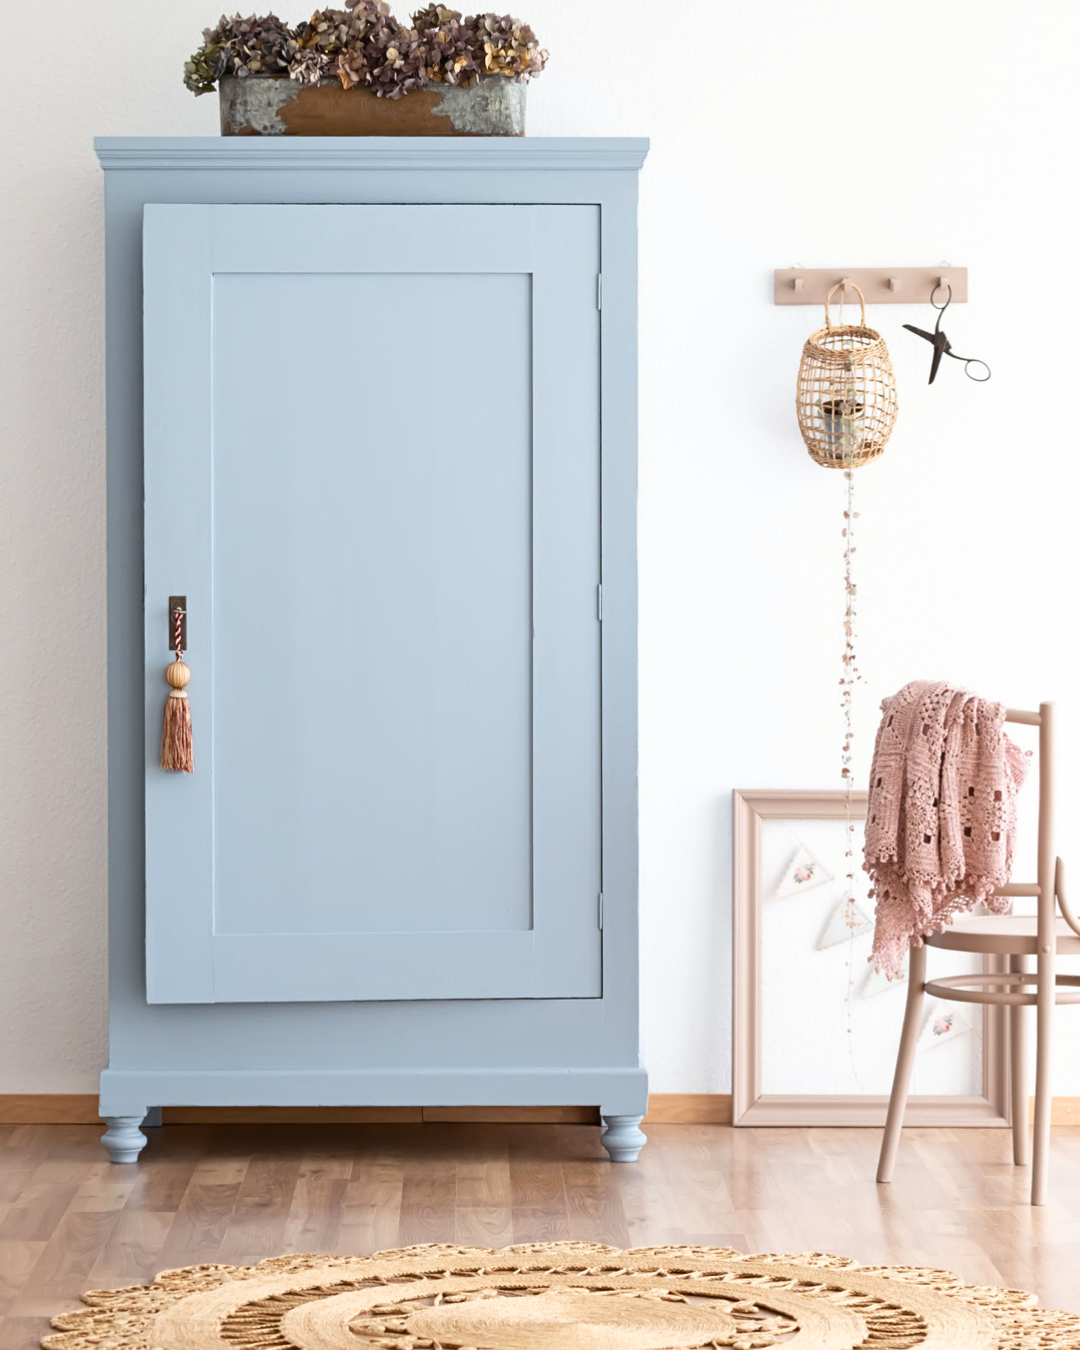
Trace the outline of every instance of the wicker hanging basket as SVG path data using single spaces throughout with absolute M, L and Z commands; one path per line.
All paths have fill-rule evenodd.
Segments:
M 866 326 L 863 292 L 853 285 L 861 303 L 860 325 L 833 326 L 829 310 L 829 300 L 840 285 L 829 290 L 825 306 L 825 326 L 813 333 L 804 345 L 798 378 L 797 411 L 801 433 L 810 455 L 821 466 L 844 469 L 862 466 L 882 455 L 893 429 L 897 413 L 897 396 L 894 372 L 886 344 L 879 333 Z

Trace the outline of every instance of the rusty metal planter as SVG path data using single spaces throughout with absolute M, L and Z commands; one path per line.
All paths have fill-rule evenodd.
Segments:
M 222 135 L 393 136 L 524 136 L 526 85 L 503 77 L 487 77 L 470 89 L 441 85 L 413 91 L 399 99 L 380 98 L 365 88 L 343 89 L 337 80 L 325 80 L 316 85 L 302 85 L 288 78 L 263 76 L 229 77 L 220 80 L 219 93 Z

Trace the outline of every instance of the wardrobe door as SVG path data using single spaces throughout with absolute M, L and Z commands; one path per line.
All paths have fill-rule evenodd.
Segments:
M 147 983 L 150 1002 L 598 997 L 601 993 L 600 628 L 598 209 L 588 206 L 152 206 L 144 222 Z M 195 773 L 165 773 L 158 765 L 171 596 L 186 596 Z

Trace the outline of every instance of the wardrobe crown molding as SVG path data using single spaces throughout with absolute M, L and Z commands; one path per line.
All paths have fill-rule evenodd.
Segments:
M 103 169 L 328 169 L 399 169 L 602 170 L 639 170 L 649 150 L 648 138 L 531 137 L 511 138 L 369 137 L 97 137 L 94 146 Z

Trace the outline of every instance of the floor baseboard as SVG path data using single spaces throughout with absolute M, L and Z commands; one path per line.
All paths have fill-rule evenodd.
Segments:
M 0 1098 L 0 1124 L 99 1124 L 100 1119 L 97 1113 L 97 1096 L 93 1094 L 2 1094 Z
M 274 1124 L 365 1123 L 369 1124 L 454 1122 L 458 1123 L 599 1124 L 597 1110 L 579 1106 L 489 1107 L 343 1107 L 313 1108 L 282 1107 L 240 1108 L 218 1107 L 166 1107 L 163 1114 L 163 1124 Z M 0 1124 L 99 1124 L 96 1094 L 0 1094 Z M 645 1124 L 723 1125 L 731 1123 L 731 1095 L 725 1094 L 651 1094 Z M 1056 1097 L 1053 1104 L 1052 1120 L 1055 1125 L 1080 1125 L 1080 1097 Z
M 718 1094 L 650 1094 L 645 1124 L 710 1124 L 717 1125 L 730 1124 L 732 1117 L 732 1099 L 730 1093 Z
M 596 1108 L 577 1106 L 502 1107 L 493 1106 L 456 1107 L 165 1107 L 162 1122 L 167 1125 L 368 1123 L 373 1124 L 439 1122 L 473 1123 L 600 1124 Z M 99 1124 L 96 1094 L 9 1094 L 0 1096 L 0 1124 Z M 731 1122 L 731 1094 L 653 1094 L 649 1100 L 647 1124 L 723 1124 Z
M 1053 1125 L 1070 1126 L 1080 1125 L 1080 1097 L 1055 1097 L 1052 1102 L 1051 1121 Z M 1029 1121 L 1034 1121 L 1034 1098 L 1029 1100 Z
M 598 1112 L 593 1108 L 576 1106 L 501 1107 L 268 1107 L 165 1107 L 162 1124 L 216 1125 L 221 1124 L 368 1124 L 450 1122 L 599 1124 Z M 0 1094 L 0 1124 L 100 1124 L 97 1094 Z

